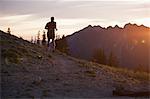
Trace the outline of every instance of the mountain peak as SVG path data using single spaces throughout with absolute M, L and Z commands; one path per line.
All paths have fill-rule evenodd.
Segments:
M 113 27 L 112 26 L 108 26 L 107 29 L 113 29 Z
M 137 27 L 141 27 L 136 24 L 134 24 L 128 23 L 124 25 L 124 28 L 128 28 Z M 145 26 L 144 25 L 144 27 L 145 27 Z
M 89 26 L 85 27 L 85 29 L 90 29 L 94 27 L 91 25 L 87 25 Z
M 122 28 L 120 27 L 117 25 L 116 24 L 114 28 L 118 29 Z
M 88 25 L 87 27 L 92 27 L 92 25 Z

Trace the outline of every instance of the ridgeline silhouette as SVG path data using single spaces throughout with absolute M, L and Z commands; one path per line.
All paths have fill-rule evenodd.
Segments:
M 103 49 L 107 62 L 100 62 L 103 60 L 99 60 L 98 63 L 109 64 L 110 64 L 109 60 L 110 54 L 111 53 L 117 58 L 115 59 L 119 67 L 123 67 L 136 70 L 145 71 L 149 72 L 149 53 L 150 43 L 149 34 L 150 28 L 148 27 L 142 26 L 144 25 L 139 26 L 135 24 L 132 24 L 128 23 L 122 28 L 117 25 L 114 27 L 108 26 L 110 27 L 104 28 L 100 26 L 92 26 L 90 25 L 81 30 L 76 32 L 71 35 L 67 36 L 65 39 L 68 46 L 68 48 L 67 53 L 72 56 L 88 60 L 93 60 L 93 57 L 97 50 L 99 49 Z M 59 44 L 57 44 L 57 47 L 59 47 Z

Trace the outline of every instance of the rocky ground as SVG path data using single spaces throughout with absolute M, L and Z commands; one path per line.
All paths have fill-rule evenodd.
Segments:
M 66 55 L 58 51 L 51 52 L 45 47 L 38 45 L 33 44 L 20 38 L 10 35 L 0 31 L 1 41 L 0 39 L 1 47 L 1 94 L 2 98 L 92 98 L 132 98 L 134 97 L 118 96 L 113 95 L 113 91 L 117 89 L 120 90 L 126 90 L 139 92 L 142 91 L 150 91 L 150 83 L 149 74 L 144 72 L 137 72 L 119 68 L 115 68 L 79 59 L 74 58 Z M 137 97 L 140 99 L 145 97 Z M 149 98 L 148 96 L 145 98 Z

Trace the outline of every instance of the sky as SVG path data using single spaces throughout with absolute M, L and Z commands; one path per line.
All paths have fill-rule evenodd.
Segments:
M 58 31 L 56 31 L 56 34 L 61 36 L 64 35 L 69 35 L 89 25 L 99 25 L 103 27 L 113 26 L 117 25 L 121 27 L 122 27 L 127 23 L 135 23 L 139 25 L 143 24 L 144 25 L 148 27 L 150 27 L 150 0 L 0 0 L 0 30 L 7 31 L 8 26 L 11 29 L 11 33 L 19 37 L 21 37 L 27 40 L 31 40 L 31 37 L 35 38 L 35 35 L 36 37 L 39 30 L 42 36 L 44 30 L 46 32 L 44 28 L 47 22 L 49 22 L 51 16 L 54 16 L 57 23 L 57 27 Z

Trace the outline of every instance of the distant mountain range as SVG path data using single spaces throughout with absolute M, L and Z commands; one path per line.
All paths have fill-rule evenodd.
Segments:
M 107 57 L 109 56 L 110 52 L 112 52 L 116 55 L 119 62 L 119 66 L 123 67 L 132 68 L 139 68 L 147 71 L 149 66 L 150 66 L 150 28 L 148 27 L 142 26 L 144 25 L 139 26 L 135 24 L 132 24 L 128 23 L 122 28 L 116 25 L 117 26 L 113 27 L 110 26 L 106 28 L 104 28 L 100 26 L 92 26 L 90 25 L 81 30 L 74 33 L 73 34 L 66 37 L 69 48 L 69 54 L 75 57 L 81 58 L 84 59 L 91 60 L 93 55 L 96 50 L 100 48 L 103 49 Z

